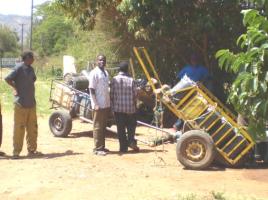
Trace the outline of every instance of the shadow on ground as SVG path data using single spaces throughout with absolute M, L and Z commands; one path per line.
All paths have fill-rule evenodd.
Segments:
M 69 134 L 67 138 L 73 138 L 88 137 L 93 138 L 93 131 L 85 131 L 81 132 L 74 132 Z M 108 138 L 112 138 L 116 139 L 117 138 L 117 134 L 111 131 L 107 130 L 106 129 L 105 137 Z
M 41 155 L 31 156 L 21 156 L 18 158 L 13 160 L 29 159 L 50 159 L 66 156 L 79 155 L 83 153 L 81 153 L 73 152 L 72 150 L 68 150 L 62 153 L 42 153 Z M 0 156 L 0 159 L 13 159 L 13 156 L 5 154 L 6 155 Z

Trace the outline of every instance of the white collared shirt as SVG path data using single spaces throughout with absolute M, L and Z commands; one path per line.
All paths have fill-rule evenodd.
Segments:
M 96 67 L 90 72 L 89 77 L 89 89 L 93 89 L 95 90 L 96 100 L 99 107 L 100 108 L 106 108 L 110 107 L 110 103 L 109 84 L 109 75 L 107 71 L 106 70 L 102 71 L 99 67 Z M 92 108 L 96 107 L 95 106 L 91 95 L 91 100 Z

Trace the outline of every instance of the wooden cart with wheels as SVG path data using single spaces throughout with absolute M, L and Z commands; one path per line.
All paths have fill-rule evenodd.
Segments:
M 53 113 L 50 116 L 49 121 L 49 125 L 50 129 L 54 136 L 59 137 L 67 137 L 72 129 L 72 119 L 78 118 L 86 122 L 92 123 L 92 117 L 91 112 L 92 114 L 92 109 L 90 103 L 90 96 L 88 93 L 76 89 L 67 84 L 57 80 L 53 80 L 51 84 L 50 96 L 50 100 L 52 103 L 52 109 L 54 109 Z M 83 88 L 87 88 L 86 84 Z

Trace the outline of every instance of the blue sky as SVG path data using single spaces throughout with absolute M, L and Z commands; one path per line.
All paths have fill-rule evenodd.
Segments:
M 31 4 L 32 0 L 0 0 L 0 14 L 6 14 L 4 15 L 11 14 L 19 15 L 30 16 L 31 14 Z M 33 0 L 34 7 L 35 6 L 41 4 L 49 0 Z

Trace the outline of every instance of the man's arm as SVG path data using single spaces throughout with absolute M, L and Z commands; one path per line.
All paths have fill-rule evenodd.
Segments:
M 94 108 L 93 106 L 92 109 L 97 110 L 99 109 L 99 106 L 97 102 L 96 93 L 95 89 L 96 87 L 97 81 L 95 79 L 94 73 L 93 75 L 92 72 L 91 72 L 88 79 L 89 81 L 89 88 L 92 100 L 94 104 Z
M 16 67 L 12 72 L 5 77 L 5 79 L 6 83 L 12 87 L 13 89 L 13 93 L 15 96 L 18 95 L 17 89 L 16 88 L 15 83 L 14 81 L 17 75 L 18 71 L 18 70 Z
M 6 84 L 10 85 L 13 89 L 13 93 L 15 97 L 18 93 L 17 94 L 17 89 L 16 89 L 14 81 L 7 79 L 4 80 L 8 83 Z
M 96 97 L 95 89 L 91 88 L 89 88 L 90 90 L 91 96 L 95 106 L 94 107 L 93 109 L 96 110 L 100 109 L 99 108 L 99 106 L 97 102 Z

